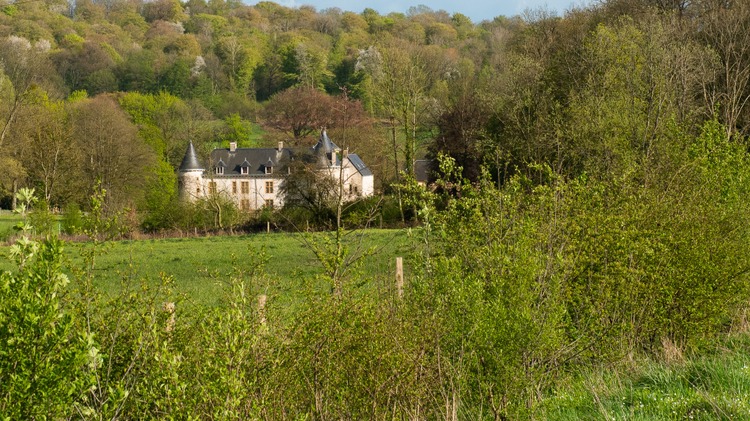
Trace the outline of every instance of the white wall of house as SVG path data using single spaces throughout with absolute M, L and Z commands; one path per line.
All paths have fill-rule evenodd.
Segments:
M 233 202 L 239 209 L 249 211 L 258 210 L 270 205 L 277 209 L 284 206 L 284 199 L 280 192 L 283 178 L 271 175 L 264 176 L 248 175 L 239 176 L 231 175 L 225 176 L 202 170 L 192 170 L 179 173 L 180 185 L 180 197 L 184 200 L 192 202 L 217 194 Z M 374 184 L 372 175 L 362 176 L 347 157 L 344 157 L 340 166 L 332 166 L 325 170 L 334 180 L 343 180 L 344 200 L 353 200 L 374 194 Z
M 360 176 L 361 180 L 360 182 L 362 194 L 363 197 L 372 196 L 374 193 L 374 175 L 368 175 L 366 176 Z
M 276 177 L 268 177 L 244 176 L 240 177 L 232 176 L 210 176 L 203 180 L 205 193 L 204 197 L 214 193 L 234 202 L 237 207 L 242 210 L 258 210 L 270 205 L 277 208 L 283 206 L 283 199 L 280 194 L 279 190 L 283 179 Z

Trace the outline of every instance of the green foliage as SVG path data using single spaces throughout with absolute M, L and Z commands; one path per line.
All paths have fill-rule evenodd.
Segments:
M 46 200 L 38 200 L 34 206 L 33 210 L 29 215 L 29 223 L 33 226 L 36 233 L 37 234 L 42 236 L 52 234 L 56 234 L 58 230 L 57 220 L 50 210 L 49 205 Z
M 174 228 L 178 217 L 175 213 L 175 209 L 179 208 L 177 185 L 177 177 L 173 169 L 169 163 L 160 161 L 157 165 L 153 172 L 152 178 L 148 184 L 145 197 L 145 204 L 143 208 L 146 212 L 142 225 L 143 229 L 147 231 L 155 231 Z
M 77 330 L 73 313 L 65 305 L 65 294 L 69 279 L 62 271 L 62 243 L 52 236 L 39 243 L 23 235 L 10 250 L 17 267 L 16 271 L 0 273 L 0 341 L 3 345 L 0 355 L 0 415 L 6 419 L 64 418 L 73 414 L 74 404 L 89 387 L 93 386 L 92 379 L 84 368 L 96 369 L 96 361 L 89 358 L 97 353 L 92 340 L 81 331 Z M 19 191 L 19 199 L 23 209 L 33 202 L 33 191 Z M 28 224 L 23 228 L 28 231 Z
M 22 220 L 16 224 L 15 229 L 25 235 L 30 233 L 33 227 L 29 223 L 28 218 L 28 214 L 33 203 L 37 202 L 37 199 L 34 194 L 34 189 L 22 188 L 16 193 L 17 203 L 13 213 L 21 216 Z
M 453 189 L 460 192 L 460 198 L 449 200 L 446 209 L 433 217 L 423 209 L 425 223 L 435 227 L 426 232 L 432 255 L 424 261 L 421 274 L 413 284 L 409 302 L 420 315 L 434 314 L 437 319 L 426 340 L 436 342 L 439 365 L 444 365 L 452 374 L 439 386 L 443 394 L 458 400 L 453 402 L 469 416 L 479 416 L 473 411 L 483 407 L 492 408 L 496 416 L 518 417 L 524 414 L 537 391 L 554 379 L 560 359 L 570 358 L 566 332 L 565 281 L 565 262 L 559 254 L 564 244 L 559 236 L 564 221 L 553 216 L 561 212 L 564 205 L 560 200 L 560 187 L 539 187 L 529 192 L 527 181 L 519 177 L 499 191 L 486 176 L 477 187 L 452 177 L 448 179 Z M 449 160 L 443 162 L 443 168 L 450 177 L 462 171 Z
M 61 42 L 61 44 L 69 48 L 73 47 L 80 48 L 86 40 L 79 35 L 75 33 L 69 33 L 64 36 Z
M 164 139 L 167 134 L 159 127 L 159 123 L 175 124 L 178 122 L 171 122 L 164 118 L 174 108 L 182 105 L 181 101 L 176 97 L 164 92 L 155 95 L 136 93 L 129 93 L 124 95 L 119 99 L 119 103 L 130 116 L 135 124 L 139 125 L 139 136 L 161 156 L 165 155 L 167 150 L 167 143 L 172 139 Z
M 280 190 L 285 199 L 284 208 L 301 208 L 307 212 L 295 212 L 300 216 L 311 216 L 310 223 L 315 226 L 333 226 L 335 219 L 339 185 L 331 175 L 321 172 L 315 163 L 308 163 L 299 160 L 290 162 Z
M 60 304 L 69 279 L 62 273 L 60 263 L 62 244 L 58 240 L 50 239 L 37 243 L 21 239 L 17 244 L 19 269 L 17 273 L 5 272 L 0 276 L 0 340 L 4 345 L 0 357 L 0 412 L 7 419 L 28 419 L 48 417 L 62 418 L 72 415 L 74 403 L 92 383 L 83 368 L 89 362 L 87 355 L 96 351 L 81 332 L 76 330 L 72 314 Z
M 446 366 L 455 368 L 457 378 L 466 381 L 458 398 L 467 408 L 491 407 L 508 417 L 526 416 L 536 396 L 564 370 L 563 360 L 577 364 L 614 361 L 634 352 L 657 352 L 666 340 L 690 350 L 721 334 L 743 308 L 750 293 L 747 287 L 747 219 L 746 154 L 738 145 L 727 141 L 722 127 L 711 122 L 697 140 L 695 157 L 679 169 L 680 179 L 671 176 L 660 186 L 645 186 L 634 183 L 629 177 L 606 183 L 582 177 L 568 182 L 542 167 L 550 182 L 536 187 L 526 178 L 515 176 L 499 191 L 486 175 L 476 186 L 454 177 L 462 171 L 447 160 L 440 168 L 449 177 L 440 184 L 450 192 L 443 211 L 422 210 L 430 254 L 414 287 L 414 304 L 421 314 L 438 314 L 438 330 L 434 334 Z M 443 393 L 453 393 L 454 384 L 444 385 Z
M 12 17 L 18 13 L 18 9 L 15 5 L 11 4 L 7 5 L 3 5 L 2 12 L 6 15 L 10 17 Z
M 68 102 L 73 103 L 77 102 L 82 101 L 88 98 L 88 93 L 85 91 L 74 91 L 68 96 L 67 100 Z
M 138 203 L 140 213 L 106 208 L 104 191 L 97 186 L 89 215 L 66 209 L 66 231 L 81 229 L 93 239 L 70 269 L 77 287 L 71 297 L 60 270 L 60 245 L 55 239 L 37 243 L 24 236 L 9 250 L 18 267 L 0 278 L 0 418 L 37 418 L 430 419 L 539 418 L 539 398 L 572 381 L 568 376 L 615 365 L 625 357 L 704 349 L 740 320 L 749 300 L 750 176 L 745 137 L 747 131 L 748 9 L 742 2 L 704 10 L 702 1 L 644 8 L 639 2 L 605 2 L 558 17 L 535 11 L 520 19 L 499 18 L 476 26 L 461 15 L 450 16 L 421 7 L 383 17 L 368 8 L 361 15 L 282 6 L 267 1 L 250 7 L 235 1 L 165 0 L 146 4 L 78 2 L 73 19 L 31 1 L 3 6 L 0 96 L 0 180 L 4 193 L 19 190 L 20 234 L 44 230 L 50 219 L 23 186 L 61 185 L 51 178 L 65 172 L 67 193 L 47 193 L 57 204 L 81 199 L 75 179 L 102 176 L 120 205 Z M 396 197 L 341 206 L 327 181 L 294 171 L 308 196 L 290 194 L 288 204 L 307 205 L 256 215 L 255 224 L 338 226 L 334 232 L 309 235 L 305 244 L 274 243 L 269 235 L 198 242 L 145 243 L 103 246 L 142 216 L 143 228 L 212 232 L 230 230 L 250 217 L 221 196 L 188 205 L 176 203 L 174 172 L 187 142 L 233 141 L 254 147 L 259 131 L 251 125 L 261 100 L 296 84 L 331 91 L 350 86 L 393 139 L 387 150 L 363 134 L 382 171 L 399 180 Z M 611 380 L 620 390 L 602 390 L 596 377 L 570 401 L 543 413 L 540 418 L 741 418 L 747 414 L 746 359 L 738 358 L 726 370 L 702 362 Z M 403 298 L 393 289 L 390 264 L 357 265 L 356 242 L 341 228 L 371 222 L 374 208 L 389 222 L 411 216 L 420 223 Z M 450 151 L 466 168 L 443 161 L 444 179 L 433 193 L 398 175 L 426 152 L 426 135 L 437 151 Z M 82 102 L 80 93 L 69 98 L 75 112 L 51 112 L 42 127 L 34 119 L 50 98 L 80 88 L 93 94 L 112 92 L 138 129 L 141 142 L 132 142 L 133 125 L 110 117 L 120 111 L 100 96 Z M 263 243 L 282 258 L 230 257 L 244 240 Z M 40 153 L 54 150 L 43 139 L 76 139 L 70 158 L 45 160 Z M 177 289 L 200 291 L 201 301 L 216 305 L 216 288 L 227 294 L 215 308 L 194 304 L 171 293 Z M 96 164 L 96 170 L 69 172 L 48 163 Z M 96 288 L 121 277 L 120 289 L 104 298 Z M 147 248 L 146 257 L 127 259 L 138 247 Z M 108 247 L 118 251 L 115 261 L 100 255 Z M 175 277 L 139 274 L 147 268 L 152 273 L 174 271 Z M 269 295 L 266 309 L 256 304 L 259 294 Z M 282 280 L 259 269 L 268 263 Z M 481 169 L 481 163 L 491 163 L 494 176 Z M 205 260 L 208 248 L 223 255 Z
M 83 233 L 96 242 L 111 240 L 119 237 L 125 233 L 128 228 L 123 223 L 122 218 L 124 211 L 107 211 L 105 204 L 107 196 L 107 190 L 102 188 L 100 183 L 97 183 L 90 201 L 90 210 L 85 216 L 83 222 Z
M 177 207 L 181 210 L 176 214 L 172 211 L 172 217 L 176 219 L 175 224 L 179 228 L 187 231 L 198 230 L 204 231 L 229 230 L 242 225 L 248 217 L 248 214 L 239 210 L 235 203 L 222 195 L 214 195 L 214 196 L 196 201 L 195 203 L 180 203 Z
M 252 147 L 256 146 L 251 143 L 253 128 L 250 122 L 242 119 L 239 114 L 235 114 L 228 115 L 224 120 L 226 125 L 226 129 L 222 137 L 222 142 L 228 143 L 229 142 L 236 142 L 239 147 Z
M 82 233 L 84 225 L 84 216 L 78 204 L 74 202 L 69 202 L 63 210 L 61 224 L 63 232 L 69 235 L 76 235 Z

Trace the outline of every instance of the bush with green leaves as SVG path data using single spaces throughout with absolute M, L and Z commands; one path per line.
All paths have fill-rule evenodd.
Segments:
M 84 216 L 78 204 L 74 202 L 70 202 L 64 207 L 61 222 L 62 231 L 69 235 L 76 235 L 82 233 L 84 226 Z
M 438 319 L 431 339 L 439 356 L 437 366 L 454 370 L 441 386 L 443 397 L 455 394 L 462 413 L 475 418 L 477 408 L 490 408 L 497 416 L 526 417 L 552 381 L 571 368 L 615 361 L 633 353 L 659 353 L 666 340 L 682 349 L 695 347 L 725 332 L 750 299 L 746 261 L 750 260 L 750 195 L 747 156 L 740 144 L 729 140 L 720 126 L 709 122 L 689 150 L 685 150 L 675 174 L 665 174 L 662 183 L 644 184 L 627 173 L 603 182 L 583 176 L 569 181 L 541 166 L 543 185 L 517 175 L 499 189 L 486 175 L 475 185 L 464 180 L 450 159 L 444 162 L 443 198 L 434 199 L 445 208 L 439 211 L 427 200 L 422 211 L 429 253 L 408 297 L 419 317 Z
M 86 391 L 93 386 L 92 372 L 98 368 L 98 351 L 91 336 L 77 326 L 75 314 L 66 297 L 69 280 L 62 270 L 63 244 L 53 236 L 39 242 L 30 239 L 26 234 L 33 228 L 25 219 L 22 225 L 24 233 L 9 250 L 16 265 L 16 270 L 0 274 L 0 419 L 63 419 L 74 415 L 76 406 Z M 33 201 L 33 191 L 19 191 L 19 207 L 23 212 Z
M 29 220 L 34 229 L 35 233 L 41 236 L 58 232 L 58 225 L 54 214 L 50 211 L 48 202 L 45 200 L 39 200 L 34 204 L 32 212 L 29 213 Z

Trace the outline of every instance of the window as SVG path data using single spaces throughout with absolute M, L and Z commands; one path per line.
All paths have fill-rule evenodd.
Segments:
M 273 199 L 266 199 L 265 202 L 265 207 L 273 209 L 274 205 Z
M 265 184 L 265 192 L 268 194 L 272 194 L 274 191 L 274 182 L 272 181 L 266 181 Z
M 232 193 L 235 194 L 237 193 L 237 183 L 236 181 L 232 181 Z
M 216 194 L 217 190 L 216 182 L 209 182 L 209 194 L 214 195 Z
M 217 166 L 215 169 L 215 174 L 219 175 L 223 175 L 224 173 L 224 167 L 222 166 Z
M 250 201 L 247 199 L 242 199 L 240 203 L 240 206 L 241 210 L 246 211 L 250 209 Z
M 245 166 L 241 167 L 241 174 L 244 175 L 248 175 L 249 173 L 249 167 Z
M 241 193 L 244 194 L 248 194 L 249 192 L 249 182 L 245 181 L 241 182 Z
M 273 167 L 269 166 L 266 166 L 265 169 L 265 174 L 272 174 L 273 172 Z

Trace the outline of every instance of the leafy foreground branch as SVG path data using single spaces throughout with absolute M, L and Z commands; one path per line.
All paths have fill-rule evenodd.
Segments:
M 226 293 L 218 307 L 195 306 L 187 297 L 173 297 L 169 276 L 157 288 L 124 280 L 122 294 L 107 300 L 90 287 L 91 272 L 81 267 L 66 288 L 61 270 L 59 241 L 19 240 L 16 272 L 3 274 L 0 319 L 0 415 L 14 419 L 52 418 L 307 419 L 528 419 L 570 415 L 561 385 L 572 384 L 571 393 L 579 393 L 574 379 L 603 367 L 617 367 L 620 362 L 711 350 L 731 329 L 742 330 L 741 317 L 750 298 L 747 279 L 750 191 L 747 158 L 742 146 L 727 139 L 718 125 L 710 124 L 659 177 L 645 177 L 640 167 L 605 180 L 567 179 L 539 166 L 540 184 L 519 176 L 499 188 L 486 176 L 474 184 L 460 178 L 461 170 L 450 159 L 443 162 L 444 179 L 437 193 L 410 194 L 410 206 L 418 211 L 424 226 L 413 235 L 423 245 L 410 261 L 413 269 L 402 298 L 376 274 L 346 274 L 347 287 L 334 292 L 311 288 L 293 313 L 279 306 L 278 296 L 265 297 L 272 279 L 263 270 L 264 254 L 250 253 L 226 278 Z M 719 419 L 742 410 L 714 398 L 701 416 Z M 639 399 L 630 399 L 614 413 L 613 402 L 602 402 L 602 414 L 639 414 Z M 695 413 L 693 406 L 682 404 L 660 418 L 684 419 Z M 317 258 L 336 262 L 337 255 Z

